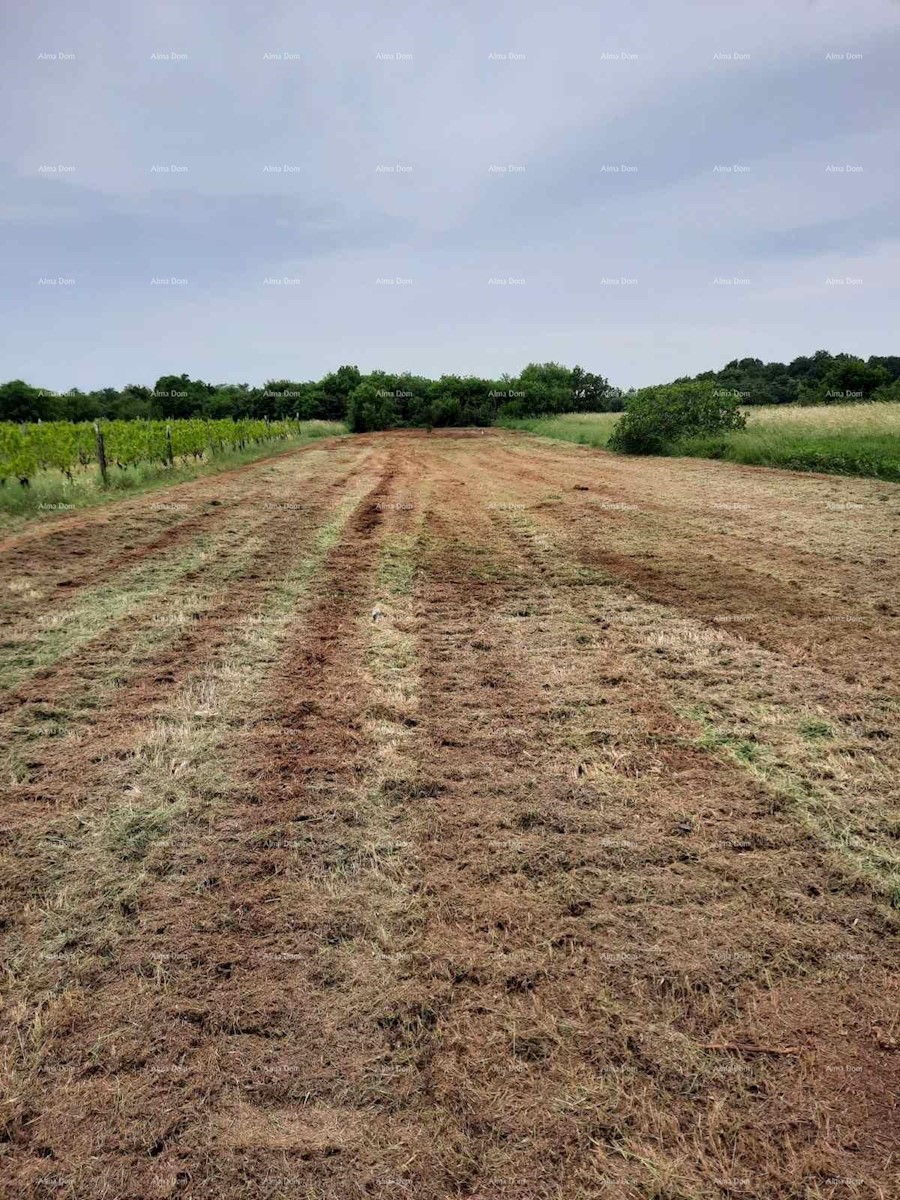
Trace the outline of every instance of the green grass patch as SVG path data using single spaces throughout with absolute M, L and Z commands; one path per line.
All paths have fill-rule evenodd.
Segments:
M 706 728 L 700 740 L 700 745 L 705 749 L 717 752 L 725 751 L 743 763 L 751 764 L 757 762 L 759 758 L 759 747 L 752 741 L 734 734 L 717 730 L 713 728 Z
M 416 569 L 416 565 L 413 555 L 417 540 L 415 536 L 411 535 L 405 537 L 386 540 L 381 550 L 376 580 L 378 595 L 407 595 L 411 592 Z
M 900 483 L 900 435 L 884 433 L 879 435 L 858 432 L 850 428 L 840 432 L 769 428 L 761 426 L 725 435 L 712 435 L 679 440 L 670 450 L 673 455 L 720 459 L 737 463 L 843 475 L 874 477 Z
M 900 908 L 900 852 L 893 846 L 889 825 L 876 829 L 862 816 L 845 808 L 846 801 L 840 796 L 817 784 L 803 773 L 778 760 L 771 748 L 741 737 L 716 725 L 714 716 L 701 706 L 692 706 L 679 713 L 701 727 L 697 745 L 727 761 L 738 763 L 765 784 L 776 806 L 796 816 L 814 839 L 829 850 L 851 880 L 894 907 Z M 807 725 L 823 728 L 826 723 L 811 721 Z
M 835 737 L 835 732 L 832 726 L 828 722 L 812 719 L 802 721 L 799 728 L 800 735 L 808 740 L 813 741 L 824 739 L 831 739 Z
M 156 808 L 143 809 L 126 806 L 114 809 L 109 812 L 106 823 L 106 849 L 121 862 L 133 862 L 142 860 L 152 845 L 167 835 L 173 822 L 177 805 L 164 805 Z
M 0 690 L 11 689 L 35 672 L 55 665 L 176 584 L 180 578 L 212 561 L 230 536 L 224 534 L 215 539 L 201 537 L 185 551 L 173 557 L 161 557 L 122 573 L 110 582 L 82 591 L 68 609 L 52 612 L 45 621 L 38 616 L 8 636 L 0 649 Z
M 605 448 L 614 427 L 621 414 L 600 412 L 596 413 L 574 413 L 532 418 L 504 418 L 498 423 L 504 428 L 524 431 L 541 436 L 570 442 L 595 448 Z

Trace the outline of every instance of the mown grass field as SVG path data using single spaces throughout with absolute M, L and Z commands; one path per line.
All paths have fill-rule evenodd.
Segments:
M 888 403 L 857 404 L 806 407 L 788 406 L 754 406 L 746 409 L 748 421 L 746 430 L 680 440 L 671 449 L 672 454 L 722 459 L 733 462 L 839 474 L 870 476 L 900 482 L 900 404 Z M 526 419 L 508 423 L 510 427 L 598 448 L 605 446 L 619 414 L 598 413 L 594 414 L 566 414 L 556 417 Z
M 494 1200 L 865 1200 L 897 1196 L 897 1098 L 900 1093 L 900 747 L 897 564 L 900 488 L 891 482 L 759 470 L 687 458 L 633 458 L 492 430 L 383 433 L 337 439 L 21 528 L 0 540 L 0 725 L 2 948 L 2 1195 L 102 1200 L 158 1197 L 336 1200 L 352 1197 Z

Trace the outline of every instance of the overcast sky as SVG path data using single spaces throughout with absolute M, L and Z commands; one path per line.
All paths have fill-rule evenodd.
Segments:
M 579 363 L 624 387 L 662 381 L 747 356 L 786 360 L 821 348 L 867 354 L 900 352 L 897 117 L 900 79 L 900 5 L 892 0 L 635 0 L 614 6 L 472 0 L 363 3 L 127 3 L 99 0 L 91 7 L 35 0 L 3 15 L 2 290 L 4 305 L 0 375 L 56 389 L 147 383 L 170 371 L 222 382 L 315 378 L 342 363 L 427 374 L 516 372 L 529 360 Z

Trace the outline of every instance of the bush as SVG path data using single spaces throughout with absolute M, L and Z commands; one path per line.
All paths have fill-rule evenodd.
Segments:
M 880 387 L 872 394 L 871 399 L 873 401 L 889 403 L 895 403 L 900 402 L 900 378 Z
M 622 452 L 640 454 L 664 454 L 669 446 L 681 437 L 717 433 L 744 428 L 746 421 L 735 398 L 721 394 L 721 389 L 713 388 L 707 383 L 689 382 L 642 389 L 628 399 L 626 411 L 616 424 L 608 442 L 609 448 Z

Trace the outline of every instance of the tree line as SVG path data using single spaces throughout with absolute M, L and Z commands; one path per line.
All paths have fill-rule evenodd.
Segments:
M 873 400 L 900 400 L 900 356 L 870 356 L 867 360 L 845 353 L 834 354 L 821 350 L 810 356 L 801 356 L 786 364 L 778 362 L 765 363 L 757 358 L 734 359 L 719 371 L 709 371 L 676 379 L 675 384 L 704 383 L 737 399 L 741 405 L 766 404 L 817 404 L 848 403 Z
M 516 376 L 504 375 L 495 380 L 472 376 L 445 375 L 436 380 L 408 373 L 373 372 L 364 376 L 356 366 L 346 365 L 316 381 L 269 380 L 262 388 L 243 384 L 211 384 L 184 374 L 161 376 L 152 389 L 136 384 L 87 392 L 75 389 L 60 394 L 16 380 L 0 385 L 0 421 L 26 422 L 149 419 L 288 419 L 345 421 L 356 431 L 402 426 L 489 425 L 502 416 L 525 416 L 545 412 L 592 411 L 622 408 L 621 392 L 600 375 L 554 363 L 531 363 Z
M 269 380 L 260 388 L 248 384 L 210 383 L 181 374 L 161 376 L 152 388 L 136 384 L 85 392 L 75 388 L 60 394 L 15 380 L 0 385 L 0 421 L 27 422 L 54 420 L 82 421 L 144 419 L 314 419 L 346 421 L 355 432 L 401 426 L 490 425 L 500 418 L 578 411 L 622 411 L 636 393 L 612 386 L 602 375 L 551 362 L 529 364 L 516 376 L 505 374 L 498 379 L 453 374 L 434 379 L 412 374 L 375 371 L 364 375 L 356 366 L 346 365 L 316 381 Z M 706 385 L 716 398 L 733 398 L 740 404 L 825 404 L 872 400 L 900 400 L 900 356 L 872 356 L 867 360 L 849 354 L 818 351 L 811 356 L 800 356 L 787 364 L 750 358 L 731 360 L 721 370 L 680 377 L 662 388 L 691 383 Z

